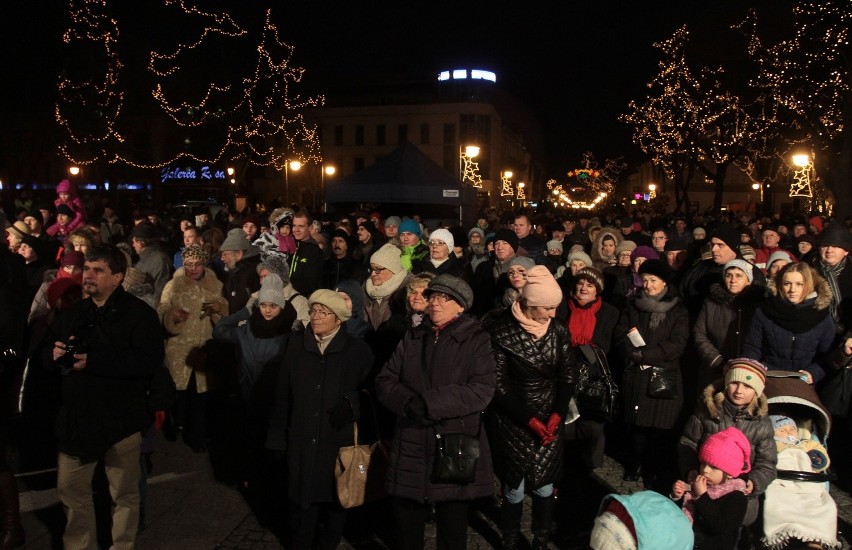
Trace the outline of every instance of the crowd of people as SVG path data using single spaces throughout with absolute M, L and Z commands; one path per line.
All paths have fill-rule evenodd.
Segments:
M 757 516 L 759 500 L 776 477 L 776 437 L 763 395 L 768 371 L 787 371 L 818 392 L 833 384 L 852 357 L 852 236 L 846 223 L 821 217 L 653 215 L 647 210 L 538 216 L 528 212 L 483 212 L 471 228 L 450 220 L 427 227 L 419 217 L 376 211 L 317 218 L 296 205 L 236 213 L 187 210 L 173 216 L 139 208 L 126 219 L 107 203 L 88 209 L 69 182 L 61 182 L 53 205 L 19 205 L 5 223 L 7 245 L 0 250 L 3 372 L 10 380 L 26 362 L 24 413 L 45 421 L 26 425 L 46 430 L 55 422 L 59 496 L 67 515 L 63 541 L 68 548 L 97 548 L 92 482 L 101 463 L 112 500 L 112 545 L 132 549 L 137 531 L 144 528 L 145 482 L 157 429 L 202 454 L 220 437 L 238 454 L 233 479 L 246 492 L 281 479 L 288 548 L 337 548 L 348 513 L 337 501 L 334 473 L 339 448 L 352 444 L 354 422 L 362 439 L 390 441 L 385 490 L 392 500 L 399 548 L 423 548 L 425 522 L 435 519 L 438 548 L 465 548 L 470 503 L 499 491 L 502 548 L 522 547 L 521 518 L 525 496 L 531 495 L 533 548 L 548 548 L 561 519 L 555 514 L 555 494 L 569 476 L 589 475 L 603 464 L 608 434 L 620 433 L 625 477 L 676 501 L 693 527 L 695 548 L 732 548 Z M 595 548 L 637 548 L 637 532 L 626 519 L 636 503 L 614 497 L 603 504 L 591 537 Z M 15 483 L 6 459 L 0 459 L 0 549 L 23 545 Z M 478 443 L 478 457 L 464 482 L 445 480 L 435 466 L 443 441 L 462 436 Z M 585 392 L 596 374 L 610 382 L 614 406 L 592 408 Z M 847 411 L 836 411 L 831 444 L 848 451 Z M 12 412 L 5 412 L 0 444 L 6 446 Z M 828 546 L 832 542 L 794 533 L 788 537 Z M 844 475 L 845 460 L 833 461 Z

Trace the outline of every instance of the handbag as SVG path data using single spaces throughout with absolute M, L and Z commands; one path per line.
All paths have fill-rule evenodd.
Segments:
M 580 345 L 579 349 L 582 360 L 579 371 L 576 396 L 577 406 L 581 415 L 586 418 L 609 422 L 613 421 L 617 413 L 619 395 L 620 391 L 611 374 L 606 357 L 597 345 Z
M 465 485 L 474 481 L 477 464 L 480 454 L 480 446 L 481 418 L 476 436 L 464 433 L 440 433 L 436 431 L 436 455 L 432 475 L 432 483 Z
M 673 369 L 666 369 L 653 365 L 650 369 L 650 376 L 647 388 L 647 395 L 652 398 L 659 399 L 674 399 L 677 394 L 677 371 Z
M 335 465 L 335 475 L 338 500 L 344 509 L 353 508 L 386 496 L 384 485 L 388 463 L 388 455 L 381 439 L 370 445 L 358 445 L 358 426 L 356 421 L 353 425 L 354 439 L 354 446 L 340 447 Z
M 852 375 L 849 368 L 843 368 L 827 381 L 819 394 L 820 400 L 832 415 L 841 418 L 845 418 L 849 417 L 850 409 L 850 403 L 852 403 Z

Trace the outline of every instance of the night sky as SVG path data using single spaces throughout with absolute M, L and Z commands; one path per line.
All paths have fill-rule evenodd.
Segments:
M 284 40 L 295 47 L 293 62 L 305 68 L 304 83 L 312 90 L 370 82 L 433 80 L 440 69 L 476 67 L 496 71 L 499 84 L 519 96 L 545 122 L 552 170 L 576 168 L 583 151 L 593 151 L 598 159 L 621 155 L 633 161 L 642 157 L 630 140 L 630 128 L 616 120 L 630 99 L 642 99 L 646 83 L 655 75 L 658 56 L 651 43 L 668 38 L 679 25 L 686 23 L 692 32 L 696 65 L 725 63 L 733 86 L 745 82 L 743 40 L 728 28 L 743 18 L 749 5 L 756 7 L 769 37 L 787 35 L 791 0 L 676 2 L 579 1 L 471 2 L 362 1 L 358 2 L 261 2 L 253 0 L 236 0 L 229 2 L 202 2 L 206 10 L 224 5 L 241 25 L 255 28 L 268 4 Z M 3 7 L 4 32 L 0 34 L 3 51 L 0 120 L 52 119 L 57 74 L 62 58 L 61 35 L 67 24 L 67 4 L 56 0 L 17 2 Z M 125 48 L 181 36 L 181 23 L 164 19 L 162 1 L 122 0 L 118 8 Z M 139 64 L 132 56 L 125 65 L 136 68 Z M 16 125 L 3 124 L 7 132 Z

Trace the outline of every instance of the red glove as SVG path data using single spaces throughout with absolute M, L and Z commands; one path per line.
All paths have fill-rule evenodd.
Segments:
M 161 430 L 164 424 L 166 417 L 166 412 L 162 410 L 154 411 L 154 424 L 157 430 Z
M 544 439 L 548 435 L 547 428 L 538 418 L 534 417 L 529 420 L 528 425 L 530 428 L 539 438 Z
M 556 433 L 562 422 L 560 415 L 554 412 L 550 416 L 546 426 L 548 434 L 549 435 L 555 438 Z

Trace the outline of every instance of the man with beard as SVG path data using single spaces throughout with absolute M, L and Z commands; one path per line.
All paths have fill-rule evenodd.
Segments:
M 365 280 L 368 273 L 361 262 L 356 262 L 353 258 L 350 250 L 351 238 L 343 229 L 337 229 L 333 234 L 331 241 L 331 257 L 325 260 L 325 279 L 324 288 L 331 289 L 335 289 L 340 281 L 348 279 L 353 279 L 362 284 Z
M 164 346 L 161 327 L 155 311 L 141 300 L 124 291 L 121 284 L 127 267 L 124 254 L 113 246 L 98 246 L 90 250 L 86 259 L 83 277 L 83 287 L 87 297 L 58 318 L 43 341 L 54 343 L 46 351 L 46 362 L 62 370 L 63 398 L 56 426 L 58 453 L 57 485 L 59 497 L 68 514 L 63 540 L 65 548 L 96 548 L 97 533 L 92 491 L 92 478 L 99 460 L 104 462 L 112 503 L 112 545 L 116 548 L 133 548 L 139 524 L 140 498 L 139 494 L 141 433 L 153 421 L 147 407 L 149 385 L 155 371 L 164 362 Z

